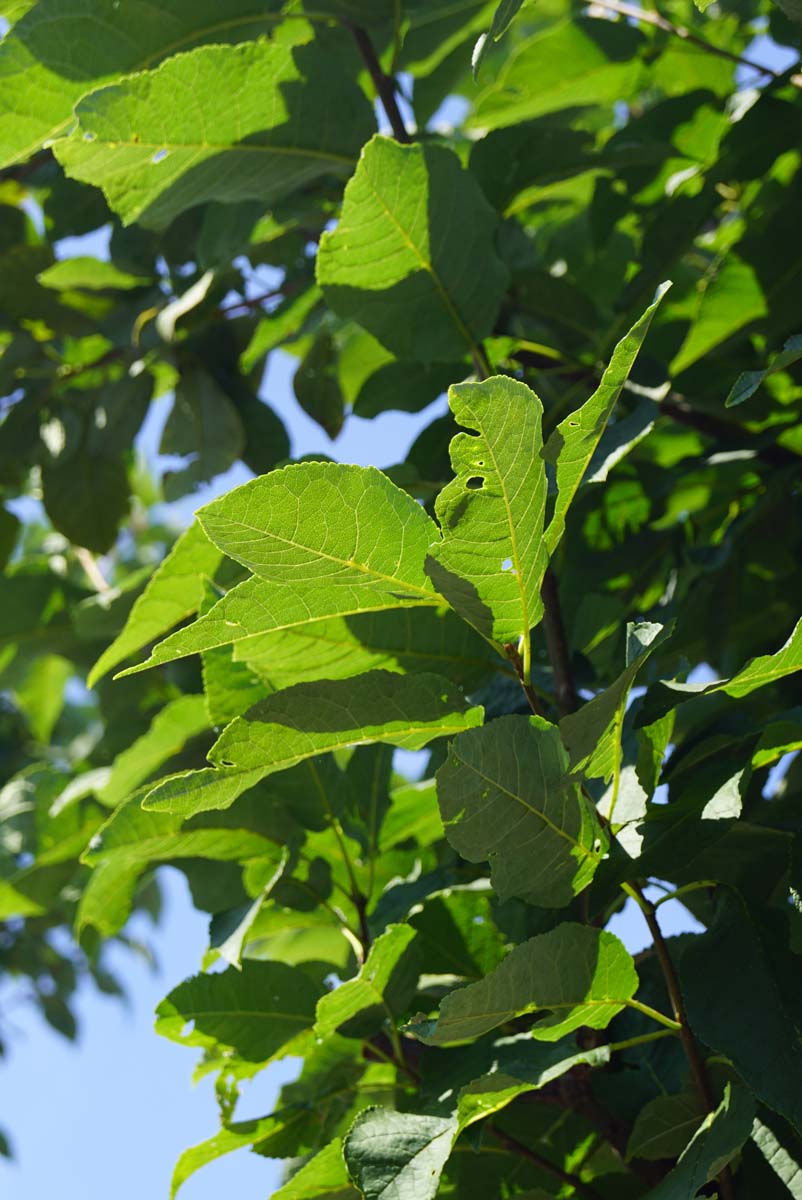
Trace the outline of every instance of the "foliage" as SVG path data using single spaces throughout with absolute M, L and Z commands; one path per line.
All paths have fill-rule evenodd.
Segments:
M 287 1164 L 281 1199 L 582 1198 L 798 1196 L 802 1167 L 800 813 L 802 524 L 800 512 L 802 93 L 798 67 L 754 66 L 757 32 L 798 53 L 793 3 L 734 0 L 699 11 L 689 0 L 664 0 L 660 12 L 619 2 L 386 0 L 230 0 L 128 5 L 99 0 L 4 3 L 0 87 L 0 589 L 0 967 L 61 1031 L 73 1033 L 72 993 L 86 974 L 112 992 L 103 943 L 127 936 L 133 910 L 158 911 L 157 866 L 181 869 L 211 927 L 201 973 L 174 986 L 157 1011 L 157 1032 L 202 1051 L 201 1072 L 217 1076 L 222 1127 L 178 1162 L 173 1189 L 211 1160 L 244 1147 Z M 263 386 L 267 367 L 291 361 L 296 401 L 333 441 L 351 418 L 432 409 L 405 460 L 379 470 L 291 456 L 291 436 Z M 303 1061 L 272 1114 L 238 1120 L 239 1087 L 289 1054 Z M 636 960 L 607 926 L 625 904 L 640 911 L 650 947 Z M 700 932 L 665 937 L 662 901 L 675 898 Z M 169 469 L 154 480 L 141 449 L 160 432 Z M 249 481 L 221 496 L 219 480 L 235 463 Z M 420 778 L 405 778 L 396 750 L 419 753 Z

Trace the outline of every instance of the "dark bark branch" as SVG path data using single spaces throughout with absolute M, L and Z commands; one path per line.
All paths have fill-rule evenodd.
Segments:
M 769 465 L 779 467 L 794 465 L 802 465 L 802 458 L 794 452 L 776 444 L 762 446 L 749 446 L 750 439 L 754 440 L 755 436 L 741 426 L 695 409 L 676 393 L 672 393 L 658 405 L 662 414 L 707 436 L 734 448 L 753 449 L 756 456 Z
M 565 716 L 575 711 L 579 704 L 570 659 L 570 653 L 563 622 L 556 578 L 550 567 L 546 572 L 541 589 L 541 595 L 544 605 L 543 628 L 549 658 L 553 673 L 556 704 L 561 716 Z
M 384 73 L 369 35 L 362 27 L 346 22 L 347 26 L 352 34 L 360 54 L 370 75 L 391 127 L 395 139 L 400 143 L 409 144 L 411 139 L 397 104 L 395 81 Z

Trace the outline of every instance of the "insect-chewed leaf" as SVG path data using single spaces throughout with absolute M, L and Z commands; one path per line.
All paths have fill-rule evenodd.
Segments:
M 432 580 L 456 611 L 487 637 L 501 643 L 515 642 L 528 634 L 543 612 L 540 590 L 548 559 L 543 537 L 547 484 L 542 458 L 541 402 L 526 386 L 503 376 L 481 382 L 457 385 L 449 391 L 449 404 L 458 423 L 477 434 L 459 433 L 450 444 L 451 462 L 457 477 L 438 495 L 436 510 L 444 540 L 432 546 L 426 568 Z
M 607 841 L 595 812 L 569 773 L 568 757 L 556 727 L 537 717 L 507 716 L 456 737 L 437 776 L 438 799 L 448 841 L 470 862 L 490 861 L 494 887 L 503 901 L 515 895 L 541 906 L 556 908 L 567 904 L 592 880 Z
M 233 202 L 257 198 L 266 205 L 328 173 L 349 174 L 361 145 L 369 135 L 373 115 L 364 94 L 316 45 L 292 45 L 299 35 L 296 22 L 282 24 L 271 39 L 236 46 L 208 45 L 167 59 L 159 68 L 129 77 L 82 100 L 75 109 L 78 123 L 70 137 L 56 143 L 56 153 L 69 176 L 102 188 L 110 206 L 126 221 L 161 229 L 186 208 L 211 200 Z
M 403 146 L 388 138 L 376 136 L 365 146 L 353 177 L 347 186 L 338 228 L 322 237 L 317 260 L 317 277 L 329 304 L 339 316 L 355 320 L 398 357 L 423 362 L 460 360 L 491 332 L 507 282 L 507 270 L 496 254 L 493 238 L 499 221 L 472 175 L 465 171 L 453 151 L 430 144 Z
M 619 940 L 610 933 L 568 922 L 515 947 L 501 964 L 484 979 L 451 993 L 443 1002 L 437 1019 L 414 1024 L 409 1030 L 428 1045 L 442 1045 L 475 1039 L 516 1017 L 530 1013 L 540 1017 L 532 1029 L 532 1036 L 542 1041 L 556 1041 L 582 1025 L 602 1030 L 633 997 L 638 987 L 638 977 L 631 957 Z
M 483 709 L 471 706 L 451 683 L 431 674 L 404 676 L 377 670 L 351 680 L 302 684 L 270 696 L 228 726 L 208 754 L 215 767 L 173 776 L 156 785 L 144 801 L 145 808 L 190 814 L 230 806 L 236 797 L 266 776 L 321 753 L 356 744 L 382 742 L 408 749 L 420 749 L 435 738 L 449 736 L 482 723 Z

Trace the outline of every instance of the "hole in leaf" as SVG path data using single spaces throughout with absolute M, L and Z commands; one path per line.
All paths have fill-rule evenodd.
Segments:
M 221 760 L 219 765 L 225 768 L 233 768 L 236 764 L 231 760 Z
M 195 1021 L 193 1019 L 187 1021 L 181 1030 L 180 1035 L 181 1038 L 185 1038 L 191 1035 L 195 1027 Z
M 512 569 L 512 559 L 508 557 L 503 560 L 501 566 L 501 571 L 508 571 Z
M 162 161 L 167 157 L 168 153 L 167 149 L 160 149 L 153 154 L 151 161 L 154 165 Z
M 466 486 L 471 490 L 480 490 L 484 484 L 484 479 L 479 476 L 472 476 L 466 480 Z
M 83 135 L 83 142 L 91 142 L 95 140 L 96 136 L 94 132 L 90 131 L 86 131 Z

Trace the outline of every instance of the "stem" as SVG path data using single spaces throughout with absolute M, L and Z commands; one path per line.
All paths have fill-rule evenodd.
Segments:
M 512 1153 L 527 1160 L 563 1183 L 570 1185 L 579 1195 L 589 1200 L 601 1200 L 600 1194 L 590 1185 L 581 1180 L 578 1176 L 570 1174 L 554 1163 L 540 1155 L 513 1137 L 503 1132 L 493 1124 L 488 1122 L 485 1127 L 504 1147 Z
M 602 9 L 642 23 L 649 24 L 700 48 L 706 52 L 741 66 L 744 66 L 775 79 L 781 78 L 779 73 L 750 59 L 719 47 L 706 41 L 683 26 L 676 25 L 658 12 L 638 7 L 620 0 L 592 0 L 592 7 Z
M 712 880 L 702 880 L 684 885 L 666 894 L 652 904 L 655 910 L 665 903 L 672 900 L 677 899 L 683 895 L 701 889 L 711 889 L 718 886 L 717 882 Z
M 94 555 L 84 547 L 76 546 L 73 551 L 84 572 L 97 592 L 101 593 L 110 590 L 110 585 L 106 579 Z
M 688 1023 L 678 977 L 656 915 L 655 907 L 643 894 L 639 887 L 624 882 L 621 889 L 636 902 L 642 913 L 651 934 L 674 1015 L 680 1027 L 679 1033 L 697 1093 L 706 1111 L 711 1113 L 715 1108 L 704 1063 Z M 728 1167 L 724 1167 L 717 1177 L 723 1200 L 733 1200 L 734 1195 L 731 1174 Z
M 659 407 L 661 413 L 682 424 L 695 429 L 708 437 L 734 445 L 747 444 L 751 435 L 739 425 L 693 409 L 678 393 L 671 392 L 669 397 L 660 402 Z M 771 466 L 782 467 L 792 465 L 800 466 L 800 456 L 793 451 L 776 444 L 754 448 L 755 456 Z
M 609 1044 L 609 1049 L 611 1053 L 621 1051 L 664 1038 L 677 1035 L 678 1030 L 670 1029 L 666 1028 L 649 1033 L 637 1036 L 614 1043 Z
M 409 144 L 412 140 L 407 130 L 397 104 L 395 89 L 395 81 L 384 73 L 369 35 L 362 27 L 348 22 L 344 22 L 354 38 L 356 45 L 374 84 L 375 89 L 384 109 L 392 130 L 394 138 L 400 143 Z
M 633 1008 L 664 1026 L 669 1031 L 674 1034 L 679 1033 L 681 1027 L 679 1021 L 668 1017 L 664 1014 L 648 1005 L 635 1000 L 629 1000 L 626 1005 Z
M 549 659 L 551 663 L 555 686 L 555 698 L 560 715 L 565 716 L 575 711 L 578 707 L 578 700 L 570 660 L 570 653 L 563 623 L 556 578 L 550 567 L 545 574 L 541 590 L 541 595 L 544 605 L 543 627 Z
M 534 714 L 545 718 L 545 712 L 526 674 L 526 669 L 516 646 L 512 642 L 504 645 L 506 654 L 513 666 L 528 702 Z M 527 649 L 526 642 L 524 646 L 525 654 Z

